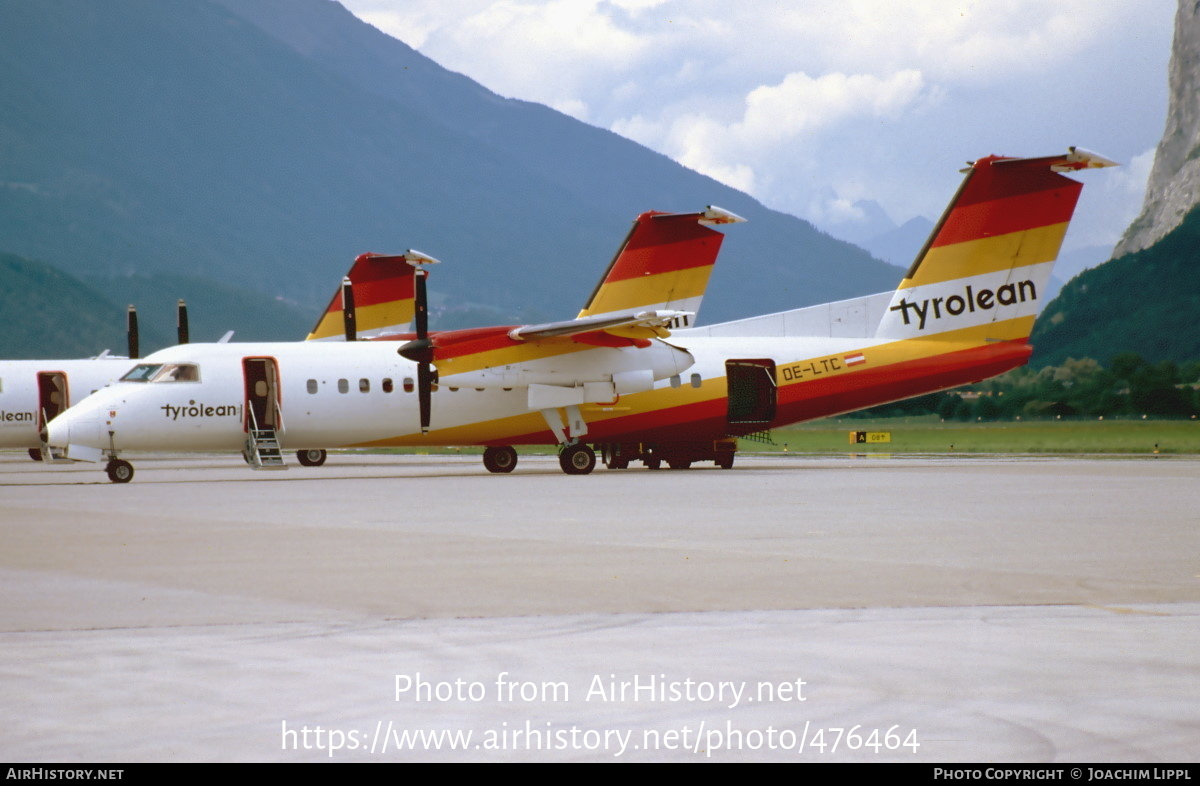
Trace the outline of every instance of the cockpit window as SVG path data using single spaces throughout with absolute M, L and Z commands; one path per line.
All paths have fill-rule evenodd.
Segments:
M 161 364 L 139 364 L 120 379 L 123 382 L 146 382 L 158 371 L 162 368 Z
M 194 364 L 164 364 L 161 370 L 152 377 L 150 381 L 153 383 L 170 382 L 194 382 L 199 381 L 199 376 L 198 367 Z
M 121 378 L 121 381 L 134 382 L 166 383 L 175 382 L 195 382 L 200 380 L 197 364 L 172 364 L 140 364 Z

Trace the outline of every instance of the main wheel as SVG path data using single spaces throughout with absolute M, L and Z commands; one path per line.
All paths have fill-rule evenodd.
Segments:
M 671 469 L 678 470 L 689 469 L 692 462 L 689 460 L 678 459 L 676 460 L 669 460 L 668 463 Z
M 492 473 L 511 473 L 517 464 L 518 457 L 514 448 L 510 446 L 494 446 L 485 448 L 483 456 L 483 462 L 486 469 Z
M 314 467 L 323 465 L 327 458 L 327 452 L 322 449 L 311 449 L 297 452 L 297 459 L 302 466 L 310 467 Z
M 134 470 L 131 464 L 125 460 L 113 459 L 107 464 L 106 469 L 107 474 L 111 482 L 116 483 L 128 483 L 134 475 Z
M 580 442 L 563 449 L 559 455 L 560 465 L 565 473 L 580 475 L 588 474 L 595 468 L 596 458 L 594 451 L 587 445 Z
M 730 453 L 730 454 L 720 456 L 715 462 L 717 466 L 723 469 L 731 469 L 734 463 L 734 454 Z
M 651 470 L 656 470 L 660 469 L 661 465 L 661 459 L 654 457 L 643 459 L 643 461 L 646 467 Z
M 34 448 L 28 449 L 28 454 L 31 460 L 39 462 L 43 461 L 43 457 L 40 449 Z

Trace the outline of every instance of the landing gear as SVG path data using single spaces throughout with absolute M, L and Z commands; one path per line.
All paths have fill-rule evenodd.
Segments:
M 28 454 L 31 460 L 39 462 L 43 461 L 43 458 L 41 450 L 37 448 L 28 448 Z
M 511 473 L 517 464 L 518 458 L 515 449 L 510 446 L 494 446 L 485 448 L 483 456 L 483 462 L 486 469 L 492 473 Z
M 596 457 L 594 451 L 587 445 L 582 442 L 564 446 L 559 455 L 560 466 L 566 474 L 582 475 L 589 474 L 594 468 L 596 464 Z
M 602 460 L 606 468 L 611 469 L 627 469 L 629 465 L 629 458 L 619 452 L 620 445 L 606 444 L 601 446 Z
M 327 452 L 322 449 L 299 450 L 296 455 L 299 462 L 302 466 L 309 467 L 315 467 L 323 465 L 327 458 Z
M 131 464 L 127 461 L 119 459 L 111 459 L 106 467 L 106 472 L 111 482 L 116 483 L 127 483 L 134 477 L 134 470 Z
M 602 443 L 597 446 L 602 452 L 604 463 L 609 469 L 624 469 L 633 461 L 642 461 L 648 469 L 659 470 L 664 464 L 675 470 L 687 469 L 699 462 L 712 461 L 716 466 L 726 469 L 732 468 L 737 447 L 737 438 L 725 437 L 713 440 L 679 442 L 645 443 L 628 442 L 620 443 Z

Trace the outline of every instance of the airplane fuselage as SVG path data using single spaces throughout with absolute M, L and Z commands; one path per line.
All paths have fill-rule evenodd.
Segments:
M 288 450 L 369 446 L 554 444 L 558 441 L 538 408 L 531 408 L 529 386 L 520 384 L 520 375 L 536 368 L 538 359 L 493 371 L 497 383 L 489 384 L 479 372 L 444 376 L 434 392 L 430 433 L 418 429 L 415 363 L 398 356 L 396 341 L 342 343 L 195 344 L 162 350 L 140 361 L 148 366 L 186 364 L 195 367 L 194 378 L 176 381 L 118 382 L 86 399 L 49 426 L 51 445 L 71 445 L 71 457 L 99 459 L 78 448 L 121 451 L 242 450 L 248 433 L 253 383 L 247 379 L 247 363 L 271 364 L 276 371 L 269 395 L 277 404 L 279 441 Z M 974 341 L 957 342 L 944 334 L 928 341 L 851 338 L 714 337 L 694 335 L 659 343 L 668 355 L 681 346 L 692 361 L 668 376 L 661 368 L 650 389 L 579 403 L 588 442 L 703 440 L 753 432 L 939 390 L 990 376 L 1024 363 L 1030 348 L 1022 341 L 1003 341 L 980 346 Z M 556 369 L 569 368 L 562 355 L 574 355 L 579 369 L 633 366 L 649 358 L 645 348 L 600 348 L 575 345 L 554 356 Z
M 0 362 L 0 448 L 20 448 L 35 449 L 40 446 L 39 427 L 63 410 L 116 380 L 138 361 L 124 358 L 101 357 L 88 359 L 58 360 L 16 360 Z

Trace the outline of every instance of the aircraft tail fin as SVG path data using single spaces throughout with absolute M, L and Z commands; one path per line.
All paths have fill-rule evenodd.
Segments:
M 393 256 L 367 253 L 358 256 L 346 277 L 351 283 L 357 333 L 359 338 L 371 338 L 381 335 L 412 332 L 415 307 L 414 267 L 405 255 Z M 332 341 L 345 340 L 342 288 L 339 287 L 307 339 Z
M 703 297 L 724 236 L 709 226 L 741 222 L 746 219 L 712 205 L 702 213 L 672 214 L 651 211 L 638 216 L 630 232 L 585 306 L 579 313 L 578 318 L 642 311 L 670 311 L 697 312 Z M 690 322 L 689 316 L 679 318 Z
M 1083 184 L 1059 173 L 1116 165 L 1101 156 L 1073 147 L 1065 155 L 1036 158 L 1012 158 L 989 156 L 969 164 L 965 179 L 892 298 L 876 331 L 878 338 L 942 337 L 964 329 L 980 329 L 986 341 L 1026 340 L 1045 302 L 1046 286 Z

